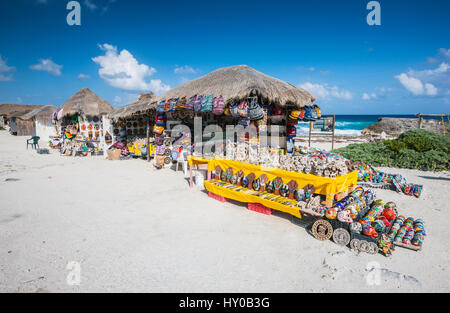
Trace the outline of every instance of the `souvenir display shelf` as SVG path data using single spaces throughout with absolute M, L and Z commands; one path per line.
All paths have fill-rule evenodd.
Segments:
M 340 193 L 344 193 L 354 188 L 357 184 L 358 172 L 356 171 L 351 172 L 346 175 L 333 178 L 320 177 L 310 174 L 301 173 L 286 171 L 275 168 L 271 168 L 240 162 L 216 158 L 208 162 L 208 171 L 212 172 L 219 165 L 224 172 L 229 168 L 231 168 L 234 174 L 241 169 L 246 177 L 249 173 L 254 173 L 256 178 L 260 177 L 262 174 L 266 174 L 270 182 L 277 177 L 282 177 L 284 184 L 294 179 L 297 183 L 299 188 L 303 188 L 311 183 L 315 188 L 315 194 L 318 194 L 326 196 L 327 202 L 332 202 L 335 195 Z
M 278 198 L 274 198 L 277 197 L 267 192 L 257 192 L 252 189 L 245 188 L 243 187 L 233 186 L 232 189 L 226 187 L 215 185 L 216 182 L 221 182 L 220 180 L 212 179 L 204 182 L 206 189 L 216 195 L 229 199 L 235 200 L 240 202 L 249 203 L 258 203 L 263 205 L 269 208 L 287 213 L 292 215 L 298 218 L 302 218 L 300 211 L 300 207 L 297 206 L 298 201 L 285 198 L 278 196 Z M 272 200 L 266 197 L 274 196 Z

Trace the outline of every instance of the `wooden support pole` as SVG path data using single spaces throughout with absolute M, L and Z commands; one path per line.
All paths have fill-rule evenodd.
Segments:
M 443 134 L 445 137 L 446 133 L 445 124 L 444 118 L 444 115 L 441 116 L 442 120 L 443 130 Z
M 312 120 L 310 123 L 309 134 L 309 140 L 308 147 L 311 147 L 311 135 L 313 124 Z
M 150 117 L 148 113 L 147 115 L 146 136 L 147 136 L 146 140 L 147 146 L 147 161 L 150 162 Z
M 332 150 L 334 150 L 334 146 L 335 134 L 335 115 L 333 115 L 333 126 L 332 141 Z

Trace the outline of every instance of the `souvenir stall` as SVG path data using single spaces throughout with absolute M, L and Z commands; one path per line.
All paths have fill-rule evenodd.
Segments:
M 103 128 L 103 117 L 108 113 L 113 111 L 113 107 L 106 101 L 98 96 L 89 89 L 85 88 L 78 92 L 62 105 L 60 111 L 56 113 L 61 133 L 62 141 L 60 150 L 62 155 L 73 156 L 103 155 L 106 145 L 105 141 L 106 133 Z
M 108 129 L 111 137 L 111 142 L 108 147 L 109 150 L 121 149 L 121 159 L 132 157 L 139 157 L 149 159 L 155 155 L 155 149 L 153 129 L 153 123 L 155 116 L 155 107 L 151 105 L 154 98 L 154 93 L 140 95 L 137 101 L 122 107 L 107 115 L 110 126 Z
M 292 151 L 294 141 L 290 139 L 295 135 L 295 125 L 299 120 L 317 118 L 320 114 L 320 109 L 312 103 L 315 98 L 305 90 L 266 75 L 247 66 L 243 65 L 219 69 L 201 78 L 183 84 L 155 99 L 156 111 L 154 131 L 157 135 L 171 135 L 173 125 L 180 123 L 189 127 L 191 134 L 194 134 L 194 124 L 195 118 L 201 118 L 202 139 L 196 137 L 193 143 L 197 146 L 184 146 L 182 152 L 188 154 L 190 165 L 204 165 L 205 161 L 226 155 L 225 138 L 217 138 L 214 131 L 205 131 L 205 129 L 211 129 L 211 125 L 218 125 L 226 136 L 226 126 L 241 126 L 246 127 L 252 125 L 256 127 L 256 136 L 251 139 L 249 133 L 244 132 L 237 134 L 239 140 L 256 142 L 261 144 L 274 153 L 281 155 Z M 221 151 L 198 149 L 198 146 L 214 145 L 210 138 L 218 139 L 222 145 Z

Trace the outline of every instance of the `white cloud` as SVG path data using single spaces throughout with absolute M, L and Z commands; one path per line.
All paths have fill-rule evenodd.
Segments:
M 92 2 L 89 0 L 85 0 L 84 3 L 88 9 L 91 9 L 89 10 L 93 11 L 97 9 L 97 5 Z
M 425 85 L 425 91 L 427 95 L 431 95 L 432 96 L 437 95 L 437 89 L 433 84 L 427 83 Z
M 409 75 L 405 73 L 402 73 L 402 74 L 395 76 L 405 88 L 415 95 L 436 95 L 437 93 L 437 88 L 433 85 L 429 83 L 423 84 L 421 80 L 411 76 L 407 76 Z
M 90 78 L 90 76 L 86 74 L 80 73 L 77 77 L 80 79 L 86 79 Z
M 125 90 L 146 91 L 152 90 L 157 94 L 170 90 L 170 86 L 162 83 L 161 80 L 151 80 L 148 82 L 144 79 L 156 73 L 156 69 L 143 64 L 139 64 L 138 62 L 130 52 L 125 49 L 118 53 L 117 47 L 108 44 L 98 45 L 106 54 L 92 59 L 96 64 L 100 65 L 99 76 L 112 86 L 118 88 Z
M 319 99 L 323 99 L 324 100 L 334 98 L 345 100 L 352 100 L 353 96 L 350 91 L 345 90 L 341 90 L 336 86 L 330 86 L 327 84 L 314 84 L 310 82 L 306 82 L 298 86 L 310 92 Z
M 408 73 L 411 76 L 415 76 L 421 78 L 432 78 L 448 72 L 450 68 L 450 64 L 443 62 L 435 69 L 422 70 L 422 71 L 409 70 Z
M 440 50 L 439 48 L 439 53 L 449 59 L 450 59 L 450 49 L 441 48 Z
M 13 76 L 11 72 L 15 71 L 15 67 L 9 66 L 6 64 L 7 60 L 2 58 L 0 54 L 0 81 L 11 81 L 13 80 Z
M 376 99 L 377 97 L 378 96 L 374 93 L 369 94 L 367 93 L 363 93 L 362 98 L 363 100 L 367 100 Z
M 195 74 L 198 72 L 191 67 L 187 65 L 179 67 L 177 65 L 174 70 L 174 73 L 179 74 Z
M 45 71 L 55 76 L 61 76 L 61 70 L 63 66 L 55 63 L 50 59 L 40 59 L 39 63 L 35 65 L 30 66 L 30 69 L 35 70 L 41 71 Z
M 445 95 L 445 91 L 450 89 L 450 66 L 447 62 L 442 62 L 439 66 L 433 69 L 417 70 L 410 69 L 407 73 L 403 73 L 399 75 L 395 76 L 405 88 L 415 95 L 425 95 L 434 96 L 438 94 L 438 89 L 443 90 Z

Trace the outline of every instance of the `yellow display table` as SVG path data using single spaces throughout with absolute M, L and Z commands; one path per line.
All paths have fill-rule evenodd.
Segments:
M 190 187 L 193 187 L 193 165 L 196 165 L 198 170 L 198 166 L 201 165 L 208 165 L 211 160 L 205 159 L 201 157 L 189 156 L 188 155 L 187 160 L 189 165 L 190 171 Z M 208 181 L 211 177 L 211 173 L 208 169 Z
M 319 177 L 314 175 L 281 170 L 276 168 L 263 167 L 263 166 L 216 158 L 208 162 L 208 171 L 213 171 L 216 166 L 220 166 L 223 172 L 232 167 L 234 174 L 241 169 L 246 177 L 250 173 L 254 173 L 256 178 L 257 178 L 263 174 L 266 174 L 270 182 L 277 177 L 281 177 L 283 179 L 283 183 L 285 184 L 294 179 L 298 184 L 298 188 L 304 188 L 306 185 L 311 184 L 315 187 L 315 194 L 325 195 L 327 200 L 332 201 L 335 194 L 341 193 L 354 188 L 357 184 L 358 172 L 354 171 L 346 175 L 333 178 Z
M 254 195 L 245 193 L 245 191 L 252 191 L 245 188 L 241 188 L 241 191 L 232 190 L 225 187 L 219 186 L 212 183 L 217 180 L 212 180 L 210 181 L 205 181 L 205 188 L 209 191 L 217 195 L 219 195 L 225 198 L 247 203 L 258 203 L 275 210 L 285 212 L 294 216 L 301 218 L 300 208 L 293 205 L 298 201 L 282 198 L 287 202 L 291 202 L 292 206 L 287 205 L 268 199 L 262 198 L 259 196 Z M 262 194 L 268 194 L 267 192 Z

